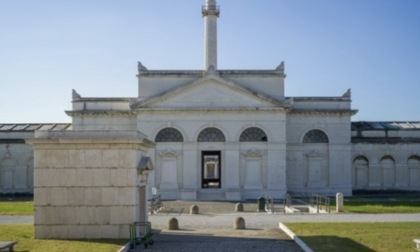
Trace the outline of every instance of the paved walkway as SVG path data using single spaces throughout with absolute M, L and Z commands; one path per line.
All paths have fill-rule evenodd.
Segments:
M 156 242 L 147 249 L 151 251 L 293 251 L 303 251 L 279 229 L 279 221 L 284 223 L 291 222 L 409 222 L 413 221 L 420 222 L 420 214 L 352 214 L 348 213 L 314 214 L 305 213 L 295 214 L 284 214 L 280 206 L 276 207 L 278 211 L 273 214 L 256 212 L 256 203 L 244 203 L 244 212 L 234 212 L 235 204 L 228 202 L 199 202 L 177 201 L 165 201 L 163 210 L 156 214 L 148 216 L 154 229 L 158 230 L 154 236 Z M 247 230 L 234 230 L 232 226 L 237 216 L 244 218 Z M 168 221 L 173 217 L 178 219 L 180 231 L 167 231 Z M 200 211 L 200 215 L 189 215 L 189 209 L 192 205 L 197 205 Z M 144 247 L 138 246 L 132 251 L 142 251 Z
M 32 224 L 34 223 L 34 219 L 33 216 L 16 216 L 0 215 L 0 223 L 3 224 Z

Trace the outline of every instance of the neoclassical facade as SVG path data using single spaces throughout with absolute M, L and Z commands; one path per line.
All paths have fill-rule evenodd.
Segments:
M 283 62 L 273 69 L 261 70 L 222 70 L 217 68 L 217 19 L 221 11 L 214 0 L 207 0 L 202 9 L 205 30 L 204 69 L 183 71 L 171 70 L 150 70 L 138 62 L 138 96 L 129 98 L 106 98 L 84 97 L 73 90 L 72 110 L 65 112 L 72 118 L 71 131 L 140 131 L 156 144 L 147 154 L 153 159 L 154 172 L 149 175 L 148 186 L 157 188 L 164 199 L 242 200 L 265 196 L 282 199 L 286 193 L 316 193 L 330 195 L 340 192 L 350 196 L 353 190 L 420 190 L 420 124 L 416 122 L 351 122 L 351 116 L 358 112 L 351 107 L 351 90 L 333 97 L 290 97 L 285 94 L 285 66 Z M 7 142 L 17 126 L 29 132 L 29 125 L 0 125 L 1 142 L 0 151 L 0 193 L 19 191 L 16 185 L 24 183 L 20 179 L 24 164 L 26 174 L 30 174 L 31 147 L 20 143 Z M 13 153 L 19 144 L 27 151 L 23 156 Z M 27 182 L 28 191 L 32 186 Z

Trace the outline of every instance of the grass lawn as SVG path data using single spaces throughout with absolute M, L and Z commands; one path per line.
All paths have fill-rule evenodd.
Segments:
M 396 251 L 403 252 L 411 252 L 415 251 L 415 244 L 412 240 L 415 238 L 420 238 L 420 223 L 414 222 L 404 222 L 402 223 L 286 223 L 287 226 L 294 232 L 310 247 L 315 251 L 320 251 L 324 252 L 333 251 L 348 252 L 352 251 L 365 252 L 381 251 L 382 252 L 392 252 Z
M 34 208 L 33 199 L 32 197 L 24 196 L 12 197 L 0 196 L 0 215 L 33 215 L 34 213 Z
M 53 252 L 94 252 L 96 251 L 101 252 L 114 252 L 119 250 L 128 240 L 104 240 L 106 239 L 98 240 L 60 240 L 38 239 L 34 239 L 33 226 L 29 224 L 0 224 L 0 240 L 4 241 L 9 240 L 18 241 L 18 244 L 14 246 L 15 251 L 46 252 L 44 251 Z
M 404 196 L 402 197 L 396 197 L 376 198 L 354 197 L 346 197 L 344 203 L 344 210 L 349 212 L 360 213 L 420 213 L 420 197 L 410 197 Z

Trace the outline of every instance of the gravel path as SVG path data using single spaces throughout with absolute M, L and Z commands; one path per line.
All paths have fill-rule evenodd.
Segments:
M 33 216 L 18 216 L 0 215 L 0 223 L 3 224 L 32 224 L 34 223 L 34 219 Z

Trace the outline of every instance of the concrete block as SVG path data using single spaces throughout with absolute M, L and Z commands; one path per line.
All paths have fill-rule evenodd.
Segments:
M 117 205 L 119 201 L 118 196 L 119 196 L 118 187 L 104 187 L 106 188 L 102 188 L 102 205 Z
M 129 184 L 128 171 L 130 170 L 126 169 L 111 169 L 111 185 L 114 186 L 126 186 Z
M 69 167 L 68 156 L 68 151 L 64 149 L 63 150 L 59 149 L 57 150 L 49 150 L 50 158 L 50 160 L 49 167 L 56 168 L 62 168 Z
M 90 207 L 82 206 L 77 208 L 77 223 L 80 225 L 93 224 L 95 219 L 95 214 L 94 207 Z
M 71 187 L 67 188 L 67 205 L 72 206 L 80 206 L 85 205 L 86 200 L 85 199 L 86 196 L 85 192 L 85 188 L 77 187 Z
M 101 168 L 103 169 L 94 169 L 93 180 L 93 186 L 100 186 L 98 187 L 110 186 L 111 184 L 111 169 L 105 168 Z
M 51 232 L 53 237 L 51 238 L 58 239 L 67 239 L 68 237 L 68 226 L 66 225 L 55 225 L 51 226 Z
M 101 226 L 97 225 L 89 225 L 85 226 L 85 236 L 90 238 L 91 239 L 98 239 L 102 238 L 101 235 Z
M 50 188 L 51 192 L 51 205 L 56 206 L 60 206 L 67 205 L 67 197 L 68 189 L 64 187 L 59 187 L 55 188 Z
M 44 187 L 57 187 L 61 186 L 60 183 L 61 177 L 61 173 L 62 169 L 59 169 L 52 168 L 45 170 L 45 172 L 43 175 L 44 177 L 42 181 Z
M 50 156 L 48 152 L 48 150 L 36 150 L 38 151 L 34 152 L 34 166 L 38 168 L 45 168 L 49 167 L 50 161 Z
M 60 222 L 61 224 L 74 225 L 78 224 L 78 220 L 77 216 L 78 212 L 78 207 L 64 206 L 65 207 L 60 207 L 61 214 L 60 217 Z
M 77 168 L 81 167 L 85 167 L 85 151 L 83 150 L 70 150 L 68 151 L 69 155 L 69 167 L 73 167 Z
M 69 225 L 68 228 L 68 238 L 71 239 L 76 239 L 89 238 L 91 237 L 86 237 L 85 226 L 83 225 Z
M 138 182 L 138 172 L 136 168 L 132 168 L 134 169 L 125 169 L 125 170 L 127 173 L 127 178 L 126 185 L 129 186 L 137 186 Z
M 44 210 L 44 217 L 45 223 L 43 224 L 52 225 L 56 225 L 60 224 L 60 216 L 61 212 L 57 210 L 57 207 L 49 206 L 51 207 L 45 207 Z
M 88 186 L 93 186 L 94 182 L 94 176 L 95 170 L 93 169 L 89 169 L 79 168 L 77 169 L 76 170 L 76 185 L 85 187 Z
M 47 168 L 36 168 L 38 169 L 34 169 L 34 187 L 42 187 L 49 186 L 48 178 L 47 173 L 48 175 L 49 169 Z
M 102 150 L 94 149 L 88 149 L 86 150 L 85 151 L 85 163 L 86 167 L 95 168 L 103 167 L 102 166 Z
M 34 205 L 38 206 L 42 206 L 51 204 L 51 188 L 43 188 L 38 187 L 34 188 Z
M 85 200 L 84 204 L 87 206 L 97 206 L 102 204 L 102 189 L 98 187 L 88 187 L 86 188 L 85 189 Z
M 34 238 L 39 239 L 47 239 L 52 238 L 51 231 L 51 226 L 47 225 L 34 225 Z
M 121 150 L 120 148 L 119 152 L 118 167 L 125 168 L 132 168 L 136 167 L 138 163 L 135 161 L 137 160 L 136 155 L 136 151 L 132 150 L 127 150 L 125 149 Z
M 103 207 L 103 206 L 101 207 L 96 207 L 94 208 L 95 213 L 94 220 L 93 224 L 102 225 L 109 225 L 110 223 L 111 218 L 110 216 L 111 208 L 107 206 L 108 207 Z
M 123 188 L 119 188 L 118 191 L 118 203 L 120 206 L 123 205 L 135 205 L 136 203 L 136 187 L 125 187 Z
M 110 207 L 110 224 L 130 224 L 135 221 L 135 215 L 133 209 L 135 208 L 131 206 L 112 206 L 114 207 Z
M 103 150 L 102 153 L 102 161 L 103 167 L 114 168 L 118 167 L 119 159 L 119 150 Z
M 45 222 L 45 207 L 39 206 L 35 206 L 34 209 L 34 223 L 35 225 L 40 224 L 44 224 Z
M 59 185 L 69 187 L 72 186 L 76 186 L 77 184 L 76 169 L 72 168 L 68 168 L 66 169 L 60 169 Z
M 128 224 L 124 225 L 119 225 L 119 239 L 129 239 L 130 237 L 130 225 Z
M 102 238 L 116 239 L 119 238 L 119 226 L 117 225 L 105 225 L 101 226 L 101 234 Z

